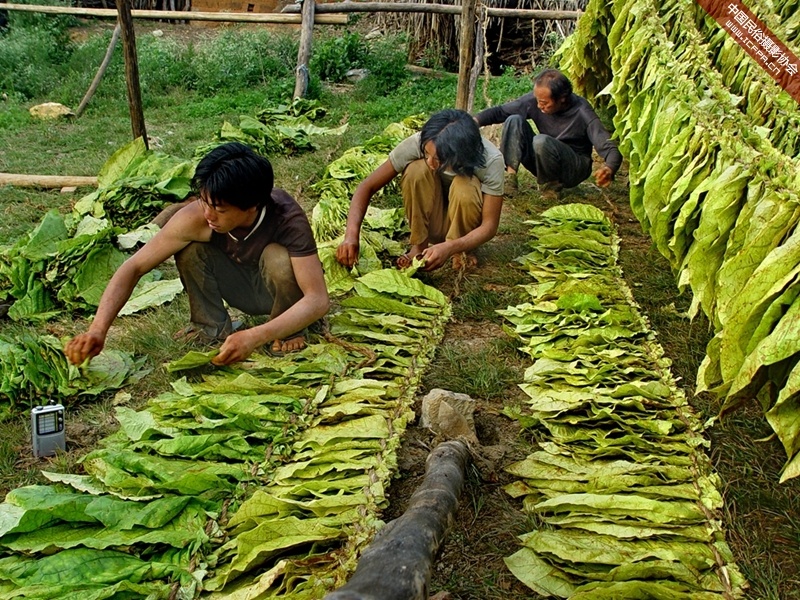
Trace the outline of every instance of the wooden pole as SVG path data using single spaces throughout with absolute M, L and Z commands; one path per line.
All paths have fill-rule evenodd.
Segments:
M 54 176 L 4 173 L 0 173 L 0 186 L 9 185 L 21 187 L 56 188 L 68 187 L 97 186 L 97 177 L 81 176 Z
M 144 116 L 142 107 L 135 39 L 130 0 L 117 0 L 117 8 L 119 15 L 119 24 L 121 28 L 121 35 L 123 43 L 125 69 L 129 107 L 132 129 L 134 139 L 141 137 L 145 143 L 145 148 L 149 148 L 145 126 Z
M 352 578 L 341 588 L 326 595 L 323 600 L 428 600 L 428 585 L 435 557 L 455 516 L 470 456 L 468 448 L 464 442 L 456 440 L 442 443 L 433 450 L 428 458 L 425 479 L 409 500 L 408 508 L 402 516 L 386 525 L 362 554 Z
M 477 0 L 463 0 L 462 9 L 462 13 L 460 21 L 460 41 L 459 70 L 457 86 L 456 103 L 456 108 L 468 111 L 469 97 L 469 88 L 470 70 L 472 66 L 474 55 L 474 49 L 476 13 Z
M 484 60 L 485 30 L 486 19 L 485 14 L 486 7 L 482 5 L 481 10 L 482 15 L 478 22 L 477 33 L 475 40 L 474 61 L 470 72 L 468 88 L 467 108 L 467 112 L 472 112 L 474 104 L 475 91 L 477 86 L 477 81 L 482 69 Z
M 153 10 L 131 10 L 131 14 L 134 19 L 150 19 L 161 20 L 171 17 L 189 21 L 242 22 L 251 23 L 298 24 L 302 23 L 300 15 L 267 13 L 243 13 L 239 14 L 220 12 L 183 12 L 179 15 L 169 15 L 167 11 Z M 2 7 L 17 11 L 38 13 L 86 16 L 102 18 L 118 18 L 118 12 L 114 9 L 94 9 L 74 7 L 25 5 L 6 4 Z M 315 24 L 327 24 L 338 25 L 347 24 L 348 20 L 347 15 L 341 14 L 318 15 L 315 19 Z
M 103 60 L 90 86 L 80 104 L 76 110 L 76 117 L 80 117 L 83 112 L 96 91 L 105 73 L 110 62 L 119 39 L 121 31 L 122 30 L 118 22 L 113 32 L 112 37 Z
M 309 80 L 309 72 L 308 65 L 311 53 L 313 28 L 315 12 L 315 0 L 302 0 L 302 18 L 301 33 L 296 71 L 296 82 L 293 95 L 293 98 L 301 98 L 305 96 L 307 91 Z
M 316 12 L 320 14 L 360 12 L 428 13 L 460 15 L 462 11 L 460 5 L 383 2 L 354 2 L 346 0 L 341 2 L 331 2 L 320 4 L 316 7 Z M 504 17 L 526 19 L 559 20 L 577 20 L 583 11 L 561 11 L 534 9 L 512 9 L 487 7 L 487 12 L 490 17 Z M 301 7 L 296 4 L 289 4 L 280 11 L 283 13 L 296 14 L 301 12 Z

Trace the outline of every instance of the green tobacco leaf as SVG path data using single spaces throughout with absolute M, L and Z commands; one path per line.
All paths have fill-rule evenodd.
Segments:
M 108 187 L 118 180 L 126 176 L 138 163 L 142 161 L 147 151 L 147 149 L 142 138 L 138 138 L 115 151 L 112 155 L 101 168 L 98 174 L 98 188 Z
M 380 271 L 370 272 L 357 280 L 369 288 L 377 291 L 409 298 L 426 298 L 439 306 L 444 306 L 447 302 L 446 298 L 442 292 L 417 280 L 407 276 L 397 269 L 385 269 Z
M 567 598 L 571 597 L 577 586 L 569 580 L 568 576 L 544 561 L 531 548 L 522 548 L 511 556 L 504 559 L 505 564 L 518 579 L 537 593 L 545 597 L 552 596 L 560 598 Z
M 118 315 L 126 315 L 133 314 L 142 310 L 164 304 L 172 301 L 183 289 L 180 279 L 176 279 L 153 281 L 140 283 L 135 289 L 131 297 L 121 310 Z
M 687 542 L 652 540 L 625 541 L 613 537 L 581 532 L 573 530 L 551 531 L 538 530 L 521 536 L 524 545 L 534 550 L 540 555 L 551 556 L 558 560 L 576 564 L 583 563 L 612 566 L 655 559 L 679 562 L 693 569 L 706 570 L 716 567 L 716 560 L 712 548 L 707 544 L 692 542 Z
M 219 354 L 219 348 L 205 352 L 197 351 L 190 351 L 183 357 L 175 361 L 170 362 L 166 364 L 167 371 L 171 373 L 183 370 L 192 369 L 210 364 L 213 358 Z
M 178 570 L 175 566 L 144 561 L 125 553 L 106 550 L 72 549 L 36 559 L 25 559 L 14 556 L 0 559 L 0 580 L 8 580 L 21 587 L 41 585 L 70 586 L 87 586 L 91 584 L 111 584 L 125 580 L 136 583 L 169 577 Z
M 228 581 L 259 566 L 271 557 L 302 545 L 327 540 L 333 540 L 343 536 L 340 528 L 328 527 L 326 519 L 300 519 L 290 516 L 276 521 L 261 522 L 257 527 L 234 538 L 228 545 L 237 551 L 232 561 L 221 573 L 206 583 L 206 589 L 213 591 L 221 588 Z
M 51 486 L 27 486 L 10 491 L 7 495 L 4 503 L 0 504 L 0 537 L 13 533 L 31 532 L 57 521 L 93 523 L 98 519 L 86 514 L 86 509 L 94 498 L 86 495 L 60 491 Z

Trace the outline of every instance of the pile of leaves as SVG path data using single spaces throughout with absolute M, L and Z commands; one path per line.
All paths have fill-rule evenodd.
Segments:
M 796 325 L 800 308 L 800 149 L 800 124 L 795 101 L 770 78 L 711 17 L 690 0 L 649 1 L 619 0 L 611 3 L 590 2 L 593 26 L 578 26 L 579 34 L 563 52 L 563 65 L 578 83 L 597 77 L 589 72 L 597 62 L 612 65 L 607 81 L 593 81 L 591 88 L 609 87 L 615 111 L 614 122 L 622 153 L 628 158 L 632 209 L 663 255 L 670 261 L 681 288 L 689 288 L 693 295 L 690 317 L 702 310 L 708 316 L 715 333 L 698 374 L 697 391 L 712 391 L 723 400 L 722 414 L 756 398 L 789 457 L 780 480 L 800 476 L 800 330 Z M 790 45 L 798 43 L 796 1 L 786 0 L 769 4 L 758 1 L 751 8 Z
M 320 127 L 313 123 L 327 113 L 317 100 L 297 98 L 289 105 L 269 106 L 257 112 L 255 116 L 244 115 L 239 117 L 239 126 L 234 126 L 226 120 L 212 142 L 196 147 L 195 158 L 199 160 L 211 150 L 221 144 L 234 141 L 246 144 L 264 156 L 285 155 L 289 156 L 316 149 L 311 136 L 324 135 L 341 135 L 347 130 L 347 124 L 334 128 Z
M 325 271 L 329 292 L 335 295 L 348 292 L 351 288 L 353 275 L 364 274 L 383 266 L 379 254 L 386 253 L 393 258 L 404 253 L 404 247 L 396 241 L 397 237 L 407 232 L 403 208 L 379 208 L 373 204 L 369 207 L 361 229 L 359 262 L 349 271 L 335 260 L 336 249 L 342 241 L 351 199 L 358 185 L 379 166 L 386 161 L 391 150 L 400 142 L 417 131 L 425 121 L 422 115 L 412 115 L 399 122 L 388 125 L 382 133 L 370 139 L 361 146 L 352 147 L 327 166 L 321 179 L 311 187 L 319 196 L 311 214 L 311 224 Z M 395 196 L 398 188 L 395 180 L 380 191 L 378 195 Z
M 113 240 L 122 230 L 112 226 L 108 220 L 88 216 L 76 223 L 71 217 L 63 217 L 55 210 L 48 212 L 36 228 L 13 245 L 0 248 L 0 295 L 13 303 L 7 315 L 15 320 L 47 320 L 64 310 L 87 311 L 95 308 L 108 280 L 125 259 L 125 255 L 114 246 Z
M 318 598 L 343 580 L 354 569 L 356 557 L 381 525 L 378 514 L 387 503 L 385 489 L 396 468 L 396 453 L 404 428 L 413 417 L 412 402 L 424 366 L 429 362 L 451 310 L 443 294 L 393 269 L 366 274 L 354 283 L 355 293 L 342 301 L 342 309 L 331 316 L 331 338 L 283 359 L 258 354 L 249 362 L 204 373 L 199 384 L 180 379 L 141 411 L 118 408 L 120 430 L 82 460 L 86 475 L 45 473 L 54 485 L 26 487 L 11 491 L 0 508 L 0 597 L 98 599 L 124 595 L 194 598 L 203 590 L 213 592 L 210 597 L 236 599 L 259 597 Z M 171 371 L 209 361 L 212 353 L 193 356 L 171 366 Z
M 63 341 L 51 335 L 35 335 L 29 331 L 14 336 L 0 335 L 0 422 L 13 414 L 50 401 L 62 402 L 68 398 L 93 396 L 134 383 L 146 375 L 150 370 L 143 367 L 144 358 L 135 359 L 129 353 L 107 349 L 86 366 L 76 367 L 70 364 L 63 353 Z
M 602 211 L 588 205 L 572 204 L 554 207 L 530 222 L 533 252 L 518 259 L 534 280 L 527 286 L 528 302 L 500 311 L 508 321 L 507 332 L 519 340 L 532 361 L 520 386 L 529 398 L 524 406 L 506 411 L 542 440 L 527 458 L 507 468 L 521 479 L 505 488 L 513 497 L 523 498 L 524 509 L 536 517 L 538 528 L 520 537 L 523 548 L 505 561 L 513 574 L 542 596 L 566 598 L 742 598 L 744 581 L 733 560 L 720 526 L 721 498 L 718 479 L 704 450 L 707 445 L 700 425 L 669 373 L 669 363 L 636 306 L 616 264 L 616 240 Z
M 134 229 L 150 221 L 169 203 L 184 200 L 191 193 L 191 180 L 194 173 L 195 163 L 146 148 L 142 138 L 138 138 L 129 144 L 117 150 L 103 166 L 98 174 L 98 189 L 81 198 L 74 207 L 75 214 L 79 216 L 89 215 L 109 220 L 113 225 L 125 231 Z

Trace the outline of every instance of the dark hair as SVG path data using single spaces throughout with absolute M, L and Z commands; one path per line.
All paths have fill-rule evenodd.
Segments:
M 549 89 L 552 101 L 559 101 L 572 95 L 573 91 L 572 85 L 570 81 L 564 74 L 557 70 L 553 69 L 547 69 L 538 74 L 534 80 L 534 87 L 543 86 Z
M 196 193 L 205 192 L 207 202 L 213 205 L 223 202 L 244 210 L 254 207 L 264 206 L 271 202 L 271 194 L 274 182 L 273 170 L 269 161 L 264 157 L 259 155 L 248 146 L 238 142 L 229 142 L 216 147 L 201 159 L 195 170 L 192 185 Z
M 482 139 L 478 125 L 470 114 L 464 111 L 455 109 L 446 109 L 432 115 L 422 128 L 420 138 L 420 148 L 423 154 L 425 145 L 429 142 L 433 142 L 440 165 L 439 170 L 449 169 L 459 175 L 471 177 L 476 170 L 485 166 L 484 148 Z

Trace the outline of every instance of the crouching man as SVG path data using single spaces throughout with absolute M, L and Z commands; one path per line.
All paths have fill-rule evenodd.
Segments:
M 199 162 L 192 182 L 198 197 L 176 212 L 156 235 L 117 270 L 103 294 L 95 317 L 87 332 L 77 336 L 67 343 L 64 353 L 74 365 L 100 353 L 111 325 L 141 277 L 173 255 L 190 304 L 190 326 L 177 333 L 179 337 L 210 343 L 221 342 L 220 352 L 212 361 L 219 366 L 244 360 L 256 349 L 268 343 L 276 354 L 298 350 L 305 346 L 304 328 L 328 313 L 329 300 L 322 269 L 307 217 L 295 200 L 284 191 L 273 187 L 272 165 L 244 144 L 228 143 L 214 149 Z M 269 315 L 269 321 L 255 327 L 235 332 L 224 302 L 250 315 Z

